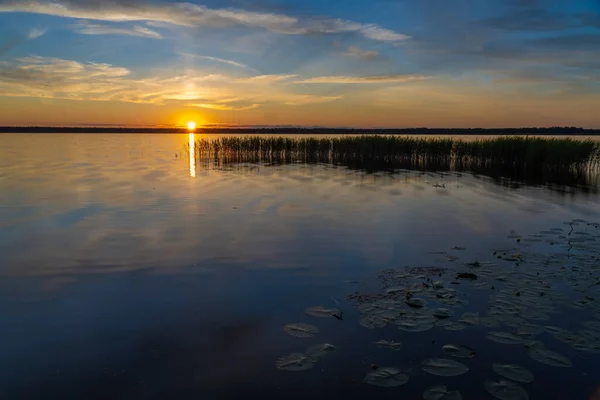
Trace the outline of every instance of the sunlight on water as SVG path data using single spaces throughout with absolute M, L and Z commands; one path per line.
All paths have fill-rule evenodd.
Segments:
M 189 160 L 189 164 L 190 176 L 192 177 L 196 177 L 196 170 L 195 149 L 195 134 L 193 133 L 189 133 L 189 155 L 188 153 Z

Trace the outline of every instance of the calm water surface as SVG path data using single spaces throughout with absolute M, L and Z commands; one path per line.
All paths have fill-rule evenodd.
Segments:
M 600 384 L 600 355 L 588 346 L 584 352 L 566 340 L 558 340 L 543 327 L 550 325 L 600 338 L 600 292 L 599 270 L 577 258 L 597 251 L 593 245 L 600 232 L 591 222 L 600 222 L 600 199 L 595 187 L 533 186 L 479 175 L 407 171 L 367 173 L 338 166 L 296 164 L 275 166 L 249 164 L 217 166 L 208 161 L 190 159 L 182 149 L 191 139 L 186 135 L 0 135 L 0 397 L 7 399 L 204 399 L 271 398 L 420 399 L 425 388 L 439 383 L 461 392 L 464 399 L 494 399 L 484 388 L 484 381 L 503 379 L 492 371 L 492 364 L 520 364 L 536 377 L 531 383 L 520 383 L 532 399 L 592 399 Z M 430 309 L 445 307 L 454 310 L 456 322 L 464 312 L 477 312 L 491 319 L 495 296 L 527 296 L 527 281 L 510 282 L 511 276 L 535 280 L 551 242 L 555 257 L 542 272 L 548 295 L 548 316 L 525 315 L 525 302 L 515 323 L 476 323 L 456 332 L 438 326 L 420 333 L 402 331 L 393 324 L 370 330 L 361 325 L 358 304 L 382 299 L 390 285 L 411 286 L 415 296 L 427 298 Z M 305 371 L 277 370 L 275 361 L 289 353 L 304 353 L 309 345 L 331 343 L 338 348 Z M 378 387 L 362 382 L 373 366 L 398 368 L 411 379 L 399 387 Z M 451 377 L 434 376 L 421 370 L 421 361 L 431 358 L 450 358 L 469 366 L 467 374 Z M 572 363 L 572 367 L 550 366 L 527 355 L 526 340 L 537 340 Z M 460 304 L 439 304 L 429 286 L 438 279 L 459 292 Z M 287 335 L 282 328 L 289 323 L 309 323 L 321 329 L 314 337 L 300 338 Z M 467 344 L 478 353 L 473 359 L 454 358 L 441 351 L 444 344 Z M 309 317 L 303 309 L 318 305 L 343 311 L 343 319 Z M 491 330 L 521 335 L 524 343 L 505 345 L 485 338 Z M 478 273 L 480 286 L 455 278 L 455 272 L 469 270 Z M 372 344 L 381 339 L 403 342 L 397 353 Z M 521 326 L 539 327 L 538 333 L 523 336 Z M 391 285 L 380 273 L 395 268 Z M 385 298 L 403 303 L 406 293 Z M 555 228 L 554 235 L 529 236 Z M 570 231 L 586 241 L 571 240 Z M 581 278 L 589 272 L 589 287 Z M 414 266 L 424 268 L 405 276 Z M 497 255 L 518 261 L 497 260 Z

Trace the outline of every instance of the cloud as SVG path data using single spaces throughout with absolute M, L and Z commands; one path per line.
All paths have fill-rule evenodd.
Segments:
M 389 83 L 401 83 L 421 81 L 429 78 L 425 76 L 415 75 L 379 75 L 377 76 L 330 76 L 314 77 L 295 81 L 294 83 L 315 84 L 317 83 L 322 84 L 366 84 Z
M 299 95 L 285 102 L 286 105 L 296 105 L 317 104 L 331 102 L 342 98 L 342 96 L 323 96 L 303 95 Z
M 346 52 L 344 54 L 348 55 L 368 60 L 373 60 L 378 59 L 380 55 L 379 54 L 378 52 L 373 50 L 369 51 L 367 50 L 363 50 L 356 46 L 350 46 Z
M 27 35 L 22 36 L 14 37 L 0 44 L 0 55 L 8 52 L 15 47 L 28 41 L 29 40 L 33 40 L 38 38 L 46 34 L 47 29 L 40 29 L 34 28 L 29 31 Z
M 241 63 L 230 60 L 209 56 L 194 55 L 194 57 L 211 61 L 230 65 L 240 68 L 247 69 L 253 69 L 246 65 Z
M 255 109 L 261 106 L 260 104 L 253 104 L 246 106 L 235 107 L 223 104 L 212 104 L 201 103 L 197 104 L 189 104 L 189 106 L 204 108 L 221 111 L 242 111 Z
M 409 36 L 372 24 L 366 24 L 336 19 L 301 19 L 283 14 L 257 12 L 231 8 L 223 9 L 215 9 L 189 3 L 146 3 L 123 0 L 99 1 L 59 0 L 55 1 L 29 0 L 10 0 L 0 2 L 0 12 L 25 12 L 80 19 L 117 22 L 128 22 L 143 21 L 162 24 L 166 23 L 179 26 L 198 28 L 214 28 L 243 27 L 264 29 L 277 33 L 295 35 L 348 33 L 354 32 L 372 40 L 391 42 L 399 42 L 409 39 Z
M 259 75 L 250 77 L 242 78 L 237 79 L 237 82 L 244 83 L 263 83 L 278 82 L 288 80 L 298 76 L 294 74 L 271 74 L 269 75 Z
M 28 39 L 35 39 L 40 37 L 46 34 L 47 30 L 48 29 L 31 29 L 27 36 Z
M 267 102 L 291 105 L 300 105 L 333 101 L 340 96 L 322 96 L 314 94 L 300 94 L 294 93 L 287 80 L 297 75 L 261 75 L 245 78 L 220 74 L 205 74 L 200 71 L 188 71 L 188 75 L 164 76 L 155 76 L 151 78 L 137 77 L 128 69 L 103 63 L 84 63 L 63 59 L 39 57 L 28 57 L 0 63 L 0 92 L 3 96 L 63 99 L 86 101 L 114 101 L 157 105 L 171 103 L 192 104 L 196 106 L 216 110 L 249 110 Z
M 162 39 L 162 35 L 157 32 L 141 26 L 134 26 L 130 28 L 119 27 L 110 25 L 89 23 L 88 21 L 82 21 L 72 26 L 76 33 L 88 35 L 121 35 L 132 36 L 156 39 Z

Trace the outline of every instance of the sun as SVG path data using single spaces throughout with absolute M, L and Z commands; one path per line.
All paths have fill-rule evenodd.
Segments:
M 188 130 L 192 131 L 195 130 L 197 125 L 195 121 L 189 121 L 188 123 L 187 121 L 187 126 Z

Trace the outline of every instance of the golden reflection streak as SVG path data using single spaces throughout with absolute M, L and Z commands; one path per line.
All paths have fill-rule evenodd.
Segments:
M 195 134 L 193 133 L 189 133 L 189 166 L 190 176 L 192 177 L 196 177 L 196 170 L 195 149 Z

